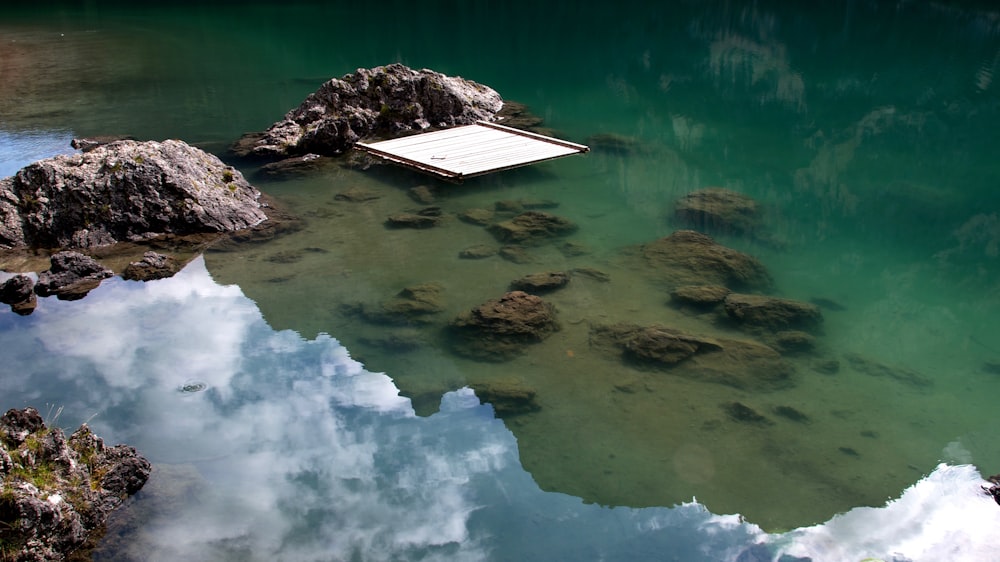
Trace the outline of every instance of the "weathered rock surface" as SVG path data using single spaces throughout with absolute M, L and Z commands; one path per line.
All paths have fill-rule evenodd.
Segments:
M 37 304 L 37 300 L 34 290 L 34 281 L 29 277 L 25 275 L 16 275 L 3 282 L 0 286 L 0 302 L 11 306 L 12 311 L 20 315 L 27 315 L 34 311 Z
M 144 253 L 143 258 L 136 262 L 131 262 L 122 273 L 122 277 L 127 280 L 146 281 L 171 277 L 181 270 L 182 264 L 174 257 L 150 251 Z
M 470 386 L 483 404 L 488 403 L 492 405 L 496 416 L 502 418 L 539 411 L 540 407 L 536 401 L 536 391 L 528 387 L 521 381 L 512 379 L 478 382 L 472 383 Z
M 577 230 L 577 225 L 567 219 L 546 212 L 533 210 L 521 213 L 509 220 L 497 223 L 489 227 L 490 232 L 500 241 L 504 243 L 535 245 L 557 237 L 568 235 Z
M 690 378 L 746 389 L 758 389 L 767 390 L 785 387 L 792 383 L 793 367 L 772 348 L 754 341 L 719 338 L 697 335 L 661 325 L 642 326 L 627 323 L 596 325 L 591 328 L 590 347 L 622 358 L 626 363 L 643 368 L 651 368 Z
M 762 295 L 750 294 L 731 293 L 725 297 L 724 306 L 726 312 L 729 317 L 741 324 L 776 330 L 781 330 L 799 328 L 808 329 L 814 328 L 822 322 L 822 315 L 818 307 L 810 303 Z
M 690 193 L 679 199 L 675 205 L 675 215 L 677 219 L 693 228 L 714 232 L 740 234 L 753 233 L 761 228 L 762 218 L 756 201 L 746 195 L 726 189 L 713 187 L 698 190 Z
M 709 236 L 690 230 L 679 230 L 666 237 L 642 246 L 641 252 L 648 265 L 652 266 L 659 276 L 675 286 L 688 285 L 721 285 L 733 288 L 753 288 L 762 289 L 770 287 L 772 280 L 765 267 L 755 258 L 719 244 Z
M 259 202 L 260 193 L 245 180 L 240 172 L 226 165 L 214 156 L 177 140 L 160 142 L 118 141 L 96 147 L 83 154 L 63 155 L 33 163 L 8 178 L 0 179 L 0 247 L 86 248 L 126 241 L 143 241 L 162 234 L 182 234 L 235 231 L 256 225 L 267 219 Z
M 515 280 L 510 283 L 510 289 L 536 294 L 546 293 L 559 289 L 567 285 L 570 280 L 569 274 L 565 272 L 544 272 L 540 273 L 530 274 Z
M 0 418 L 0 476 L 4 490 L 0 497 L 0 541 L 4 560 L 33 561 L 64 559 L 101 531 L 110 513 L 143 487 L 150 474 L 151 466 L 134 448 L 123 445 L 109 447 L 84 424 L 66 440 L 61 428 L 47 428 L 36 410 L 28 408 L 23 410 L 10 410 Z
M 491 300 L 460 315 L 451 322 L 449 329 L 452 339 L 451 343 L 456 352 L 473 358 L 492 361 L 503 361 L 516 356 L 528 345 L 541 341 L 559 329 L 554 307 L 539 297 L 520 291 L 510 291 L 498 299 Z
M 264 132 L 245 135 L 233 147 L 234 153 L 240 156 L 279 158 L 309 153 L 331 156 L 342 153 L 363 138 L 375 135 L 391 136 L 438 127 L 471 124 L 479 120 L 493 120 L 504 104 L 500 95 L 489 87 L 458 77 L 450 77 L 431 70 L 413 70 L 401 64 L 391 64 L 370 69 L 363 69 L 328 81 Z
M 54 295 L 63 300 L 75 300 L 83 297 L 91 290 L 97 287 L 102 280 L 114 276 L 113 271 L 105 267 L 89 256 L 73 251 L 64 251 L 52 255 L 50 259 L 50 269 L 40 273 L 34 290 L 37 294 L 44 297 Z

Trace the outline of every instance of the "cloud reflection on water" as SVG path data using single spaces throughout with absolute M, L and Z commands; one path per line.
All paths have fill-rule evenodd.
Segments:
M 387 375 L 367 372 L 334 338 L 324 335 L 309 341 L 290 331 L 274 332 L 238 287 L 216 285 L 199 257 L 173 279 L 142 283 L 112 279 L 81 301 L 43 300 L 36 315 L 0 335 L 5 345 L 33 351 L 15 354 L 11 367 L 27 376 L 2 379 L 4 394 L 15 402 L 43 399 L 66 407 L 60 422 L 69 427 L 97 413 L 90 424 L 109 441 L 131 443 L 162 468 L 153 476 L 168 479 L 171 466 L 192 466 L 200 482 L 197 493 L 151 513 L 123 543 L 128 549 L 107 554 L 115 559 L 174 560 L 264 559 L 321 560 L 360 558 L 368 560 L 425 560 L 550 559 L 574 553 L 583 560 L 631 551 L 638 555 L 658 543 L 691 555 L 684 559 L 718 559 L 760 533 L 755 527 L 711 515 L 699 505 L 657 510 L 612 509 L 583 504 L 578 498 L 541 492 L 520 466 L 515 438 L 467 388 L 444 395 L 439 413 L 418 418 Z M 158 497 L 148 493 L 132 506 L 135 513 Z M 203 382 L 204 392 L 182 392 L 182 386 Z

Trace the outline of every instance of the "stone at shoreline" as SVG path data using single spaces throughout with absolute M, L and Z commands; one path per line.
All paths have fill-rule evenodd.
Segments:
M 731 293 L 725 297 L 724 304 L 725 311 L 730 318 L 740 324 L 776 330 L 793 329 L 797 328 L 810 329 L 817 327 L 822 321 L 822 314 L 817 306 L 809 303 L 793 300 L 753 294 Z
M 691 285 L 721 285 L 733 288 L 744 288 L 765 289 L 771 286 L 772 280 L 765 267 L 755 258 L 717 243 L 709 236 L 690 230 L 679 230 L 664 238 L 641 246 L 641 253 L 647 264 L 653 268 L 657 276 L 674 286 Z
M 182 264 L 174 257 L 150 251 L 145 252 L 141 260 L 129 263 L 122 274 L 122 278 L 127 280 L 146 281 L 167 278 L 171 277 L 181 270 Z
M 136 141 L 134 137 L 122 135 L 104 135 L 102 136 L 96 136 L 77 139 L 73 139 L 70 144 L 72 148 L 80 150 L 83 152 L 88 152 L 100 146 L 121 140 L 129 140 Z
M 25 275 L 16 275 L 3 282 L 0 286 L 0 302 L 11 306 L 12 311 L 20 315 L 27 315 L 34 311 L 38 302 L 34 291 L 34 281 L 29 277 Z
M 570 282 L 570 276 L 565 272 L 543 272 L 527 275 L 515 280 L 510 283 L 510 289 L 535 294 L 540 294 L 553 291 L 564 287 Z
M 491 361 L 502 361 L 510 359 L 519 354 L 526 346 L 543 340 L 559 329 L 554 307 L 539 297 L 520 291 L 510 291 L 498 299 L 491 300 L 460 315 L 452 321 L 449 327 L 452 347 L 457 353 L 477 359 Z
M 138 242 L 166 234 L 220 233 L 241 230 L 260 224 L 267 219 L 259 201 L 260 193 L 247 182 L 239 171 L 223 163 L 214 156 L 175 139 L 161 142 L 117 141 L 96 147 L 84 154 L 62 155 L 30 164 L 11 177 L 0 179 L 0 248 L 89 248 L 125 241 Z
M 773 349 L 755 341 L 712 337 L 693 334 L 658 324 L 643 326 L 627 323 L 596 325 L 591 327 L 590 344 L 592 348 L 622 358 L 626 364 L 642 368 L 650 368 L 693 379 L 722 384 L 742 389 L 773 390 L 791 385 L 794 368 Z
M 64 251 L 52 255 L 50 259 L 51 264 L 50 269 L 40 273 L 34 290 L 37 294 L 44 297 L 54 295 L 63 300 L 74 300 L 82 298 L 91 290 L 97 287 L 102 280 L 114 276 L 113 271 L 105 267 L 89 256 L 73 251 Z
M 541 409 L 536 400 L 536 391 L 528 387 L 518 380 L 497 380 L 493 381 L 475 382 L 469 385 L 483 404 L 491 404 L 497 417 L 503 418 L 537 411 Z
M 361 139 L 375 135 L 391 137 L 432 128 L 471 124 L 479 120 L 493 121 L 503 105 L 500 95 L 489 87 L 458 77 L 451 77 L 427 69 L 415 70 L 398 63 L 367 69 L 359 69 L 354 73 L 331 79 L 264 132 L 245 135 L 231 148 L 236 155 L 270 158 L 279 158 L 309 153 L 331 156 L 343 153 Z
M 711 187 L 702 189 L 689 193 L 678 200 L 675 205 L 675 215 L 678 220 L 695 229 L 721 233 L 744 234 L 753 233 L 762 227 L 762 218 L 756 202 L 748 196 L 728 189 Z
M 151 464 L 131 447 L 120 445 L 109 447 L 84 424 L 67 439 L 61 429 L 47 427 L 35 408 L 10 410 L 0 418 L 0 477 L 3 481 L 3 493 L 0 497 L 0 541 L 4 560 L 62 560 L 72 553 L 82 559 L 81 547 L 92 546 L 102 531 L 109 515 L 143 487 L 151 472 Z
M 542 211 L 525 211 L 509 220 L 494 224 L 488 228 L 500 242 L 507 243 L 535 245 L 556 237 L 564 236 L 576 231 L 577 225 L 567 219 Z
M 505 101 L 501 110 L 497 115 L 497 121 L 506 126 L 538 132 L 538 129 L 543 122 L 542 118 L 531 113 L 526 105 L 519 102 Z

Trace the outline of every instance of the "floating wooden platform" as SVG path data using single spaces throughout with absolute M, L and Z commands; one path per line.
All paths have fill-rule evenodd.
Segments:
M 355 148 L 405 166 L 455 181 L 589 151 L 587 146 L 484 121 L 480 121 L 473 125 L 461 126 L 372 143 L 356 143 Z

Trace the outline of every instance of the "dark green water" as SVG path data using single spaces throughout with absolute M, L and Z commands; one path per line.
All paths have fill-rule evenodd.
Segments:
M 823 2 L 816 6 L 783 2 L 541 3 L 441 2 L 422 7 L 401 2 L 349 5 L 291 2 L 194 4 L 136 8 L 93 3 L 73 6 L 6 8 L 0 29 L 0 133 L 0 163 L 17 162 L 71 136 L 126 134 L 142 139 L 179 138 L 220 155 L 243 132 L 264 129 L 329 77 L 395 61 L 474 79 L 527 106 L 562 137 L 581 142 L 605 132 L 630 137 L 638 148 L 628 153 L 601 151 L 449 186 L 401 171 L 331 168 L 306 177 L 278 181 L 242 167 L 252 182 L 305 219 L 305 229 L 267 244 L 207 254 L 203 264 L 217 284 L 239 286 L 271 329 L 310 341 L 325 333 L 337 339 L 371 372 L 386 372 L 420 415 L 434 414 L 444 393 L 486 381 L 515 381 L 536 390 L 541 411 L 505 420 L 517 443 L 519 462 L 541 488 L 605 506 L 670 506 L 695 497 L 714 513 L 738 513 L 772 531 L 817 523 L 857 506 L 881 504 L 932 471 L 938 462 L 973 463 L 984 473 L 995 473 L 1000 460 L 992 429 L 999 360 L 1000 199 L 996 133 L 1000 120 L 1000 96 L 993 77 L 1000 69 L 1000 14 L 980 5 L 913 2 Z M 758 392 L 633 369 L 589 347 L 588 326 L 615 322 L 664 323 L 700 333 L 733 336 L 732 328 L 667 307 L 668 294 L 629 265 L 626 250 L 684 227 L 672 217 L 672 204 L 687 192 L 716 185 L 751 195 L 767 210 L 766 239 L 719 236 L 719 241 L 760 258 L 774 278 L 776 296 L 832 300 L 815 354 L 797 357 L 794 387 Z M 382 301 L 409 285 L 434 281 L 446 287 L 446 319 L 503 293 L 509 281 L 528 272 L 590 266 L 609 273 L 611 283 L 579 282 L 549 298 L 559 309 L 564 330 L 510 363 L 482 364 L 453 356 L 440 338 L 440 325 L 406 331 L 372 325 L 342 312 L 344 304 Z M 521 197 L 558 200 L 557 213 L 581 225 L 573 238 L 590 252 L 578 258 L 539 248 L 532 264 L 456 259 L 461 248 L 495 241 L 484 230 L 453 220 L 439 229 L 416 232 L 384 229 L 385 216 L 414 205 L 406 190 L 429 184 L 447 214 Z M 782 419 L 765 429 L 732 422 L 719 406 L 737 400 L 765 413 L 787 405 L 810 415 L 808 426 Z M 855 368 L 848 358 L 855 355 L 932 381 L 920 388 Z M 362 207 L 334 200 L 335 193 L 358 186 L 378 191 L 383 197 Z M 62 396 L 11 390 L 5 408 Z M 378 344 L 390 335 L 416 338 L 422 345 L 404 353 Z M 142 405 L 115 411 L 121 420 L 142 419 Z M 149 445 L 166 460 L 186 458 L 170 446 Z M 839 361 L 836 375 L 818 373 L 817 361 Z M 5 318 L 4 330 L 18 331 L 18 319 Z

